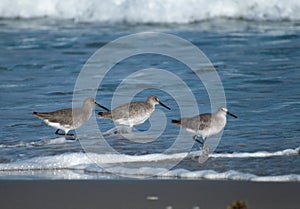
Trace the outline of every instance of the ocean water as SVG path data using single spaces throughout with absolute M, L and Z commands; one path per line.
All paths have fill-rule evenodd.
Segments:
M 299 124 L 300 108 L 300 15 L 300 2 L 286 0 L 283 4 L 276 1 L 251 1 L 238 3 L 234 1 L 180 1 L 159 3 L 162 1 L 108 1 L 101 5 L 92 0 L 81 3 L 75 0 L 62 2 L 52 0 L 35 2 L 28 0 L 21 3 L 17 1 L 1 1 L 0 6 L 0 117 L 0 179 L 93 179 L 152 178 L 266 181 L 300 181 L 300 128 Z M 151 119 L 138 127 L 131 133 L 123 135 L 114 134 L 103 138 L 96 130 L 88 133 L 76 132 L 81 136 L 79 141 L 54 135 L 55 129 L 48 126 L 32 115 L 33 111 L 52 111 L 72 106 L 73 96 L 79 94 L 74 89 L 87 62 L 97 50 L 116 40 L 138 33 L 143 37 L 148 36 L 143 32 L 152 32 L 171 35 L 191 43 L 203 52 L 210 61 L 215 70 L 200 61 L 197 56 L 190 56 L 190 60 L 198 69 L 194 72 L 182 61 L 163 54 L 141 53 L 119 61 L 105 74 L 99 74 L 100 65 L 92 64 L 94 70 L 91 82 L 98 81 L 100 85 L 90 90 L 88 82 L 84 95 L 95 95 L 97 101 L 108 108 L 116 107 L 126 101 L 144 101 L 148 95 L 158 95 L 162 102 L 172 108 L 171 112 L 158 105 Z M 207 140 L 210 151 L 208 159 L 201 161 L 201 150 L 192 140 L 192 135 L 171 124 L 170 120 L 216 110 L 204 81 L 199 79 L 197 75 L 210 78 L 212 92 L 219 90 L 212 75 L 216 71 L 226 97 L 226 103 L 217 100 L 216 105 L 223 104 L 239 118 L 235 119 L 229 117 L 224 132 L 220 135 Z M 184 45 L 175 46 L 161 38 L 154 42 L 151 38 L 139 43 L 137 47 L 157 46 L 180 56 L 191 49 Z M 96 124 L 101 133 L 106 133 L 114 128 L 113 122 L 95 117 L 100 110 L 96 107 L 94 116 L 83 128 L 88 129 Z M 130 51 L 130 46 L 116 44 L 111 52 L 106 54 L 105 59 L 111 60 L 125 50 Z M 177 85 L 175 77 L 185 82 L 195 101 Z M 178 147 L 170 152 L 169 148 L 178 143 Z M 183 142 L 176 139 L 181 133 Z M 169 72 L 172 77 L 161 72 Z

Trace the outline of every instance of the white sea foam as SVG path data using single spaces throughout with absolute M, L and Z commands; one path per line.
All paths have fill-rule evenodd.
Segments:
M 72 143 L 76 140 L 67 140 L 67 139 L 63 137 L 58 137 L 60 138 L 48 139 L 44 139 L 37 141 L 31 142 L 27 142 L 21 141 L 15 144 L 0 144 L 0 149 L 9 148 L 26 147 L 41 146 L 45 145 L 58 144 Z
M 149 0 L 108 0 L 104 1 L 92 0 L 68 0 L 64 1 L 58 0 L 2 0 L 0 3 L 0 17 L 5 18 L 26 18 L 49 17 L 63 19 L 73 19 L 76 21 L 84 21 L 91 22 L 95 21 L 108 22 L 148 23 L 188 23 L 221 17 L 237 19 L 260 20 L 300 20 L 300 0 L 287 0 L 283 1 L 273 0 L 250 0 L 246 1 L 226 0 L 217 0 L 213 1 L 207 0 Z
M 299 155 L 300 149 L 300 147 L 293 149 L 288 149 L 272 152 L 265 151 L 261 151 L 250 153 L 251 152 L 235 153 L 214 153 L 210 155 L 210 157 L 217 158 L 262 158 L 267 157 L 282 156 Z
M 192 171 L 180 168 L 180 169 L 169 170 L 163 166 L 165 161 L 186 157 L 188 153 L 164 154 L 151 154 L 139 156 L 132 156 L 121 154 L 106 154 L 84 153 L 67 153 L 54 156 L 37 157 L 26 160 L 0 164 L 0 176 L 2 172 L 19 171 L 17 172 L 59 170 L 61 169 L 68 170 L 68 175 L 71 179 L 70 171 L 76 171 L 80 170 L 86 173 L 97 173 L 101 174 L 112 173 L 118 175 L 132 176 L 140 178 L 149 177 L 173 178 L 196 179 L 227 180 L 267 181 L 273 181 L 277 182 L 286 181 L 300 181 L 300 174 L 293 174 L 277 176 L 258 176 L 253 174 L 240 172 L 231 170 L 219 173 L 213 170 L 202 170 Z M 299 154 L 299 148 L 275 152 L 271 155 L 265 152 L 257 152 L 260 153 L 265 153 L 265 155 L 259 154 L 249 154 L 244 155 L 235 153 L 232 157 L 236 156 L 237 157 L 254 156 L 263 157 L 293 155 Z M 151 162 L 155 159 L 155 167 L 143 166 L 129 167 L 124 165 L 124 163 L 135 163 L 138 165 L 142 165 L 146 162 Z M 197 154 L 196 151 L 188 156 Z M 222 157 L 219 153 L 216 157 Z M 223 156 L 224 157 L 230 156 L 228 154 Z M 98 165 L 104 165 L 104 168 Z

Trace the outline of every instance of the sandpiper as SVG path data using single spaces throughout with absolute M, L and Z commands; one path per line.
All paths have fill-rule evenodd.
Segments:
M 106 112 L 102 112 L 98 113 L 101 118 L 104 118 L 109 119 L 117 123 L 118 124 L 128 126 L 131 128 L 136 125 L 138 125 L 144 123 L 151 115 L 154 111 L 155 109 L 155 105 L 158 104 L 170 110 L 170 108 L 162 103 L 163 102 L 160 102 L 157 96 L 149 96 L 146 102 L 130 102 L 122 105 L 110 111 Z
M 92 114 L 93 107 L 97 105 L 98 106 L 108 111 L 110 110 L 107 108 L 97 103 L 94 98 L 88 98 L 86 99 L 85 99 L 81 108 L 71 108 L 63 109 L 51 112 L 33 112 L 33 114 L 42 120 L 48 125 L 53 127 L 57 129 L 55 133 L 55 134 L 62 135 L 64 134 L 59 134 L 59 130 L 63 130 L 65 132 L 65 136 L 67 135 L 69 131 L 78 128 L 90 118 Z
M 182 118 L 178 120 L 172 120 L 172 123 L 182 127 L 188 131 L 195 134 L 193 138 L 196 141 L 202 145 L 203 148 L 205 141 L 207 138 L 219 133 L 223 130 L 225 126 L 227 121 L 226 116 L 227 114 L 235 118 L 237 118 L 238 117 L 231 113 L 224 107 L 220 107 L 217 112 L 213 113 L 206 113 L 198 115 L 193 117 L 187 118 Z M 201 142 L 197 137 L 199 136 L 203 137 Z

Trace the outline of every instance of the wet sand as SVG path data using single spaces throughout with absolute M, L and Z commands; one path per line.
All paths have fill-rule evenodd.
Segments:
M 55 209 L 59 208 L 68 209 L 92 209 L 97 208 L 102 209 L 147 209 L 151 208 L 156 209 L 162 208 L 167 209 L 224 209 L 235 200 L 243 200 L 247 201 L 249 209 L 295 209 L 299 208 L 300 201 L 299 194 L 300 183 L 276 183 L 254 182 L 230 181 L 205 181 L 183 180 L 89 180 L 85 181 L 79 180 L 37 180 L 33 181 L 29 180 L 4 181 L 0 181 L 0 200 L 2 209 L 16 209 L 20 208 L 25 209 Z

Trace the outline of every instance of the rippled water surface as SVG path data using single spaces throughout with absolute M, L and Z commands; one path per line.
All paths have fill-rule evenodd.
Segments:
M 8 20 L 0 20 L 0 100 L 0 174 L 1 178 L 119 178 L 119 176 L 108 174 L 99 164 L 110 168 L 113 173 L 128 176 L 152 176 L 176 178 L 270 180 L 300 180 L 299 138 L 300 132 L 299 120 L 300 112 L 300 60 L 300 25 L 292 22 L 262 22 L 235 20 L 214 20 L 191 24 L 141 25 L 86 23 L 75 23 L 71 21 L 50 19 Z M 176 153 L 166 154 L 154 158 L 155 154 L 162 153 L 173 144 L 179 132 L 179 128 L 171 124 L 170 120 L 185 116 L 180 114 L 180 107 L 175 99 L 167 92 L 178 88 L 166 79 L 161 84 L 164 90 L 149 88 L 149 84 L 161 79 L 160 75 L 146 76 L 142 74 L 131 80 L 131 84 L 118 95 L 126 100 L 126 93 L 130 94 L 137 88 L 143 90 L 134 96 L 135 101 L 144 101 L 149 94 L 157 94 L 160 100 L 172 108 L 172 112 L 158 106 L 153 119 L 137 127 L 138 132 L 146 131 L 162 117 L 165 118 L 165 129 L 158 138 L 143 143 L 126 140 L 123 136 L 116 135 L 105 138 L 106 142 L 122 155 L 115 155 L 90 151 L 86 154 L 79 141 L 67 140 L 54 134 L 55 129 L 48 126 L 32 115 L 32 111 L 51 111 L 72 106 L 72 96 L 77 77 L 85 63 L 100 47 L 122 36 L 145 31 L 152 32 L 161 32 L 175 35 L 189 41 L 203 51 L 212 63 L 221 79 L 225 91 L 228 109 L 239 117 L 238 119 L 230 118 L 218 146 L 205 163 L 199 163 L 196 156 L 200 147 L 196 144 L 192 147 L 190 155 L 180 150 Z M 212 112 L 208 94 L 203 84 L 188 67 L 179 61 L 166 56 L 154 54 L 141 54 L 121 61 L 110 70 L 99 87 L 96 98 L 99 103 L 110 108 L 114 93 L 124 78 L 140 70 L 151 68 L 167 70 L 184 80 L 196 97 L 199 113 Z M 99 136 L 88 136 L 82 139 L 82 143 L 90 147 L 99 147 Z M 98 128 L 104 132 L 114 127 L 113 123 L 107 120 L 97 119 Z M 185 158 L 168 172 L 165 165 L 180 158 Z M 192 140 L 190 133 L 184 132 L 187 139 Z M 199 67 L 200 74 L 209 73 Z M 188 108 L 187 95 L 182 94 Z M 153 159 L 157 160 L 153 169 Z M 115 51 L 123 50 L 124 45 Z M 131 133 L 133 138 L 138 136 Z M 95 113 L 101 111 L 96 108 Z

